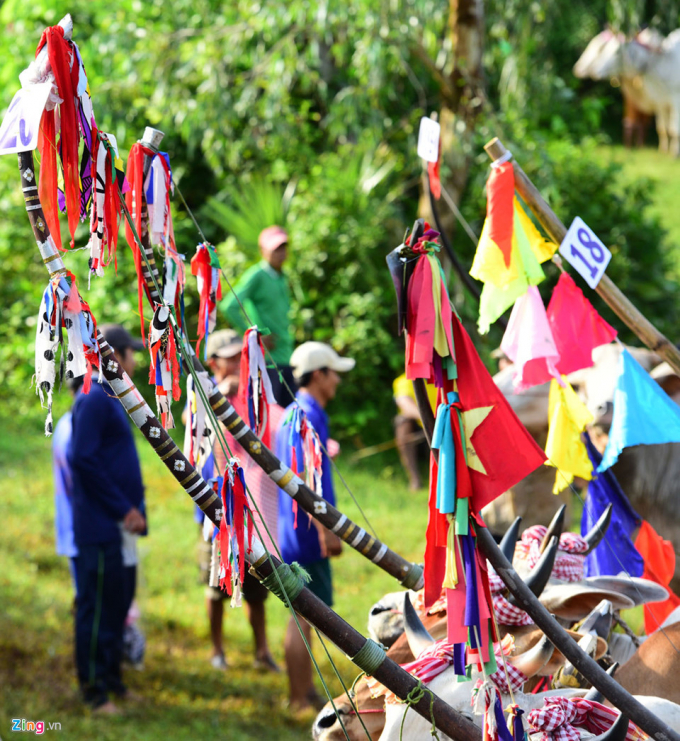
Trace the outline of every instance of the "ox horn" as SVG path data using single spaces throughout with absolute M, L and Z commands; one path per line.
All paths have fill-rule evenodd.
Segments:
M 594 741 L 624 741 L 628 732 L 629 724 L 629 718 L 622 712 L 612 726 L 602 734 L 595 737 Z
M 546 635 L 542 635 L 544 636 L 529 650 L 515 657 L 508 659 L 511 664 L 520 671 L 528 678 L 535 676 L 551 659 L 555 648 Z
M 564 521 L 566 510 L 566 505 L 562 505 L 553 518 L 541 543 L 540 550 L 541 554 L 545 550 L 553 536 L 557 537 L 559 539 L 563 531 Z
M 595 702 L 601 703 L 601 704 L 605 702 L 605 697 L 593 686 L 586 694 L 583 699 Z M 614 662 L 607 670 L 607 674 L 612 678 L 619 667 L 619 662 Z
M 559 545 L 559 541 L 557 537 L 553 536 L 548 547 L 544 552 L 536 565 L 524 581 L 525 583 L 537 598 L 539 598 L 551 575 Z M 513 595 L 511 593 L 506 597 L 511 604 L 518 606 Z
M 519 535 L 519 530 L 522 520 L 522 518 L 518 516 L 505 533 L 499 545 L 499 547 L 509 562 L 512 563 L 513 561 L 516 543 Z
M 404 596 L 404 606 L 403 611 L 405 632 L 409 646 L 416 659 L 422 651 L 430 647 L 435 641 L 425 627 L 416 611 L 412 605 L 409 594 L 407 591 Z
M 588 545 L 588 549 L 583 555 L 587 555 L 591 553 L 603 539 L 611 520 L 613 505 L 609 504 L 606 509 L 597 522 L 585 537 L 585 539 Z

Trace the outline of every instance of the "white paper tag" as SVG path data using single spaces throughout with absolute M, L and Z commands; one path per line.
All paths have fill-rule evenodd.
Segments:
M 429 117 L 421 117 L 417 149 L 418 156 L 427 161 L 433 163 L 437 162 L 439 155 L 440 124 Z
M 572 223 L 565 238 L 561 244 L 559 250 L 560 255 L 565 258 L 584 279 L 592 289 L 596 288 L 604 273 L 611 258 L 611 253 L 608 249 L 580 217 L 576 217 Z
M 0 127 L 0 155 L 33 150 L 37 147 L 40 122 L 52 85 L 49 81 L 37 84 L 27 89 L 22 88 L 15 95 L 4 118 Z

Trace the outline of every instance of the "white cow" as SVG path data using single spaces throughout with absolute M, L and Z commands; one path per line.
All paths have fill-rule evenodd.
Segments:
M 641 111 L 655 114 L 659 139 L 659 146 L 662 151 L 669 151 L 675 156 L 680 155 L 680 31 L 675 31 L 661 42 L 659 36 L 648 31 L 637 35 L 634 39 L 627 41 L 610 31 L 604 31 L 592 40 L 574 67 L 574 74 L 578 77 L 589 77 L 600 80 L 618 78 L 622 83 L 623 90 Z

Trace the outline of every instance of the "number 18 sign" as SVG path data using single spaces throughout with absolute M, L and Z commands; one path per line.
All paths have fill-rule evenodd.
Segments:
M 599 239 L 580 217 L 576 217 L 572 223 L 565 238 L 560 245 L 559 252 L 577 271 L 584 279 L 592 289 L 596 288 L 604 273 L 611 258 L 611 252 Z

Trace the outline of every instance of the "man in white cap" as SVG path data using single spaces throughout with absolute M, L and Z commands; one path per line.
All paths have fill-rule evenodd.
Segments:
M 307 419 L 319 436 L 322 447 L 322 497 L 334 506 L 335 502 L 330 460 L 327 453 L 329 442 L 329 425 L 325 407 L 334 397 L 341 378 L 339 374 L 350 370 L 355 366 L 355 359 L 340 357 L 327 343 L 307 342 L 295 349 L 291 357 L 294 376 L 299 386 L 295 401 L 286 410 L 283 423 L 277 432 L 276 449 L 278 457 L 287 465 L 291 465 L 290 425 L 293 408 L 296 404 L 305 412 Z M 332 584 L 329 557 L 339 555 L 341 548 L 341 540 L 315 520 L 310 521 L 305 513 L 297 513 L 297 528 L 292 499 L 284 492 L 279 491 L 279 520 L 278 525 L 279 545 L 284 562 L 299 562 L 309 573 L 311 581 L 306 585 L 328 605 L 332 605 Z M 289 623 L 285 640 L 285 656 L 290 685 L 290 707 L 297 710 L 317 705 L 319 700 L 313 685 L 311 660 L 295 622 L 292 618 Z M 311 628 L 305 621 L 299 620 L 307 640 L 311 643 Z
M 263 335 L 263 341 L 277 367 L 269 366 L 268 370 L 276 402 L 285 407 L 293 399 L 280 378 L 279 371 L 294 394 L 295 385 L 290 364 L 293 342 L 289 321 L 290 305 L 290 293 L 287 279 L 283 271 L 283 266 L 288 254 L 288 234 L 282 227 L 274 225 L 262 230 L 258 239 L 262 260 L 248 269 L 219 306 L 233 328 L 244 333 L 250 326 L 239 304 L 240 300 L 252 322 L 261 330 L 269 330 L 269 334 Z

